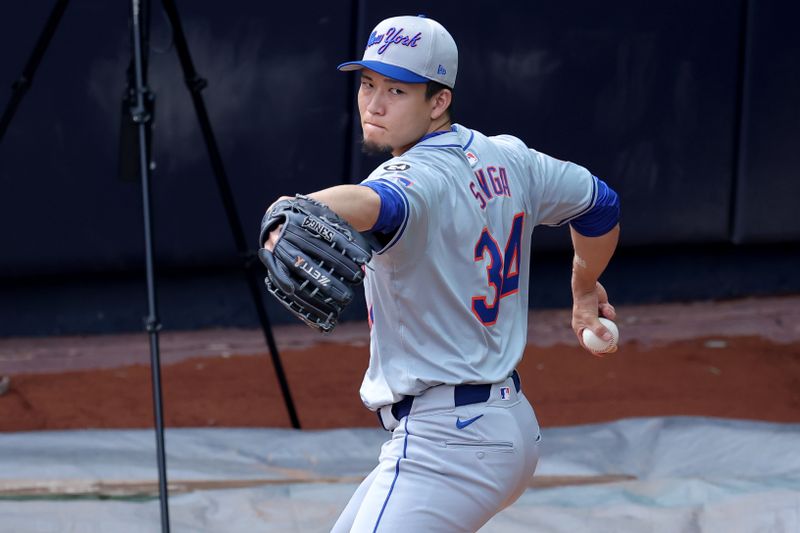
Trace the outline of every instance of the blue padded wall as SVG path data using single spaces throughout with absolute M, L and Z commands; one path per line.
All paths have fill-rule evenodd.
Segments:
M 800 3 L 769 0 L 751 0 L 747 28 L 744 94 L 741 119 L 742 123 L 739 175 L 734 220 L 734 241 L 740 243 L 800 241 L 800 217 L 797 206 L 800 195 L 800 42 L 797 37 L 797 22 L 800 18 Z

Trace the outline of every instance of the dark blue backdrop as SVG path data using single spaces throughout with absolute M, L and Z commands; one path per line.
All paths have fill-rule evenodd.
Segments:
M 621 0 L 610 5 L 580 0 L 559 2 L 400 1 L 387 5 L 368 1 L 280 3 L 194 0 L 178 2 L 196 68 L 210 83 L 204 93 L 244 226 L 255 236 L 263 209 L 278 195 L 361 180 L 377 162 L 359 153 L 354 101 L 355 76 L 335 71 L 338 62 L 359 57 L 368 32 L 385 15 L 424 13 L 446 24 L 460 46 L 460 62 L 456 96 L 456 121 L 490 134 L 513 133 L 541 151 L 585 165 L 617 189 L 623 201 L 622 257 L 644 257 L 665 269 L 681 257 L 730 257 L 755 270 L 765 256 L 793 262 L 800 229 L 794 204 L 800 195 L 800 47 L 792 30 L 800 15 L 798 4 L 771 0 L 737 0 L 724 4 L 684 0 L 656 3 Z M 130 53 L 126 1 L 72 0 L 28 94 L 0 148 L 0 323 L 0 334 L 52 331 L 59 312 L 40 312 L 42 305 L 65 310 L 82 304 L 80 294 L 98 294 L 75 329 L 131 328 L 132 319 L 110 320 L 112 294 L 125 294 L 125 280 L 138 283 L 143 259 L 140 185 L 118 180 L 120 105 Z M 153 0 L 150 83 L 156 94 L 154 200 L 158 267 L 174 280 L 198 279 L 197 287 L 219 286 L 218 295 L 228 294 L 224 280 L 239 262 L 174 50 L 168 23 Z M 48 14 L 49 2 L 17 3 L 0 21 L 0 105 L 4 105 Z M 186 326 L 248 321 L 247 304 L 197 300 L 189 310 L 177 300 Z M 570 244 L 564 230 L 537 231 L 537 249 L 564 255 Z M 665 287 L 654 290 L 664 299 L 740 295 L 749 289 L 743 281 L 739 289 L 721 293 Z M 760 292 L 797 290 L 781 276 L 761 286 Z M 714 268 L 688 274 L 700 279 L 717 277 Z M 747 280 L 748 272 L 727 273 L 728 278 Z M 628 300 L 636 300 L 636 285 L 627 287 Z M 234 301 L 247 301 L 236 284 Z

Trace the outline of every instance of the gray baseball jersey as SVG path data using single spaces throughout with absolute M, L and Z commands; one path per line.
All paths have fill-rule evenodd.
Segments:
M 373 257 L 364 283 L 371 327 L 371 359 L 360 390 L 363 403 L 374 410 L 440 384 L 497 383 L 506 379 L 521 359 L 526 342 L 530 251 L 534 225 L 561 225 L 592 208 L 597 192 L 596 179 L 582 166 L 556 159 L 528 148 L 520 139 L 507 135 L 490 137 L 456 124 L 450 132 L 426 137 L 407 152 L 381 165 L 364 182 L 379 180 L 398 191 L 403 199 L 404 220 L 389 242 Z

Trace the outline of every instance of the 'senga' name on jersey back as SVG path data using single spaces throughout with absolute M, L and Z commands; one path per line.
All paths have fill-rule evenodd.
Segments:
M 508 175 L 506 169 L 501 166 L 487 166 L 487 167 L 474 170 L 475 180 L 470 182 L 470 190 L 479 203 L 480 209 L 485 209 L 489 201 L 497 197 L 511 197 L 512 195 L 509 184 Z

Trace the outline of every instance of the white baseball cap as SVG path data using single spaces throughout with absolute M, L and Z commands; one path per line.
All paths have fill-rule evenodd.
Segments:
M 383 20 L 375 27 L 368 39 L 362 60 L 347 62 L 338 66 L 338 70 L 349 71 L 367 68 L 401 82 L 416 83 L 424 83 L 430 80 L 438 82 L 452 89 L 455 84 L 458 62 L 458 53 L 455 41 L 445 28 L 434 20 L 420 15 L 394 17 Z

